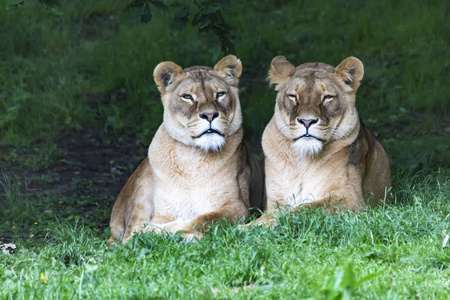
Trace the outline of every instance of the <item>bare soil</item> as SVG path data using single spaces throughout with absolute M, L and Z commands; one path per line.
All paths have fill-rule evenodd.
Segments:
M 108 143 L 103 140 L 99 130 L 86 130 L 82 132 L 62 135 L 55 139 L 58 149 L 57 159 L 52 162 L 49 167 L 33 168 L 21 163 L 1 162 L 1 168 L 11 184 L 16 182 L 20 183 L 20 191 L 22 198 L 29 202 L 50 198 L 56 203 L 47 209 L 58 217 L 67 218 L 74 214 L 89 220 L 94 220 L 99 229 L 105 229 L 109 224 L 109 216 L 116 197 L 131 174 L 140 162 L 146 156 L 147 148 L 133 138 L 120 138 L 121 142 L 115 141 Z M 13 232 L 0 232 L 0 240 L 5 243 L 12 240 Z M 3 190 L 0 190 L 0 208 L 4 207 L 6 200 Z M 26 157 L 34 157 L 39 160 L 39 155 L 31 153 L 20 153 Z M 0 151 L 11 151 L 11 149 L 3 148 Z
M 79 133 L 60 136 L 56 141 L 58 147 L 62 152 L 57 161 L 49 167 L 35 170 L 22 166 L 9 166 L 6 172 L 7 176 L 18 176 L 27 180 L 26 188 L 23 192 L 31 195 L 44 193 L 48 195 L 59 196 L 67 196 L 80 195 L 96 197 L 100 196 L 117 196 L 126 181 L 134 169 L 145 156 L 147 149 L 131 138 L 127 138 L 122 142 L 105 143 L 102 139 L 99 132 L 95 130 L 86 130 Z

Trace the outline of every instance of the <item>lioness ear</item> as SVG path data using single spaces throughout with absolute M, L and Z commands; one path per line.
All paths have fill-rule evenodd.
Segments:
M 240 60 L 236 56 L 232 55 L 228 55 L 219 61 L 214 67 L 214 71 L 228 84 L 232 86 L 237 87 L 239 82 L 239 78 L 242 72 L 242 65 Z
M 353 92 L 356 92 L 360 84 L 361 79 L 363 78 L 364 72 L 364 68 L 362 62 L 358 58 L 354 57 L 348 57 L 339 64 L 335 69 L 337 77 L 341 79 L 346 85 L 350 87 Z
M 271 61 L 271 66 L 268 77 L 270 81 L 270 84 L 279 84 L 289 77 L 291 71 L 296 67 L 290 63 L 284 56 L 277 56 Z
M 173 83 L 175 78 L 183 73 L 183 71 L 181 67 L 174 63 L 169 61 L 165 62 L 163 62 L 157 65 L 155 69 L 153 74 L 155 83 L 157 84 L 159 90 L 163 95 L 166 91 L 168 86 Z

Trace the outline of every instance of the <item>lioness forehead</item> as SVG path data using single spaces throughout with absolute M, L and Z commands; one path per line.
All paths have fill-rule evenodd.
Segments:
M 317 62 L 319 63 L 306 63 L 298 66 L 291 71 L 290 80 L 286 86 L 287 89 L 294 89 L 299 91 L 307 89 L 310 93 L 313 89 L 317 89 L 323 92 L 325 88 L 325 84 L 329 88 L 336 89 L 335 74 L 335 69 L 333 66 L 323 63 Z
M 316 63 L 308 63 L 302 64 L 293 69 L 290 75 L 294 77 L 299 76 L 314 76 L 320 74 L 327 74 L 327 75 L 336 73 L 335 72 L 335 68 L 333 66 L 323 63 L 318 62 Z
M 187 78 L 191 79 L 192 81 L 196 83 L 201 82 L 206 82 L 211 80 L 212 79 L 220 79 L 214 74 L 214 70 L 212 68 L 204 66 L 192 66 L 194 67 L 190 67 L 183 70 Z
M 193 67 L 185 68 L 183 71 L 186 73 L 196 73 L 196 72 L 200 73 L 204 72 L 203 73 L 208 71 L 212 71 L 213 69 L 209 67 L 205 66 L 191 66 Z

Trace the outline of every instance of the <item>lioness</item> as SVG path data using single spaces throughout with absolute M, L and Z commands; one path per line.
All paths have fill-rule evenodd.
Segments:
M 347 58 L 336 67 L 322 63 L 308 63 L 295 67 L 281 55 L 273 59 L 269 73 L 270 83 L 276 85 L 277 96 L 274 115 L 263 133 L 262 144 L 265 157 L 265 169 L 268 211 L 253 224 L 267 222 L 273 225 L 274 221 L 272 213 L 276 207 L 287 205 L 302 210 L 304 206 L 325 207 L 330 212 L 344 209 L 359 211 L 365 208 L 368 198 L 372 204 L 386 197 L 391 186 L 389 158 L 381 145 L 372 135 L 360 120 L 355 105 L 355 94 L 363 77 L 363 65 L 360 60 L 354 57 Z
M 131 176 L 120 193 L 113 208 L 110 222 L 111 236 L 107 243 L 118 241 L 126 243 L 135 231 L 147 230 L 159 233 L 163 230 L 172 232 L 183 231 L 186 238 L 200 237 L 203 225 L 225 218 L 235 222 L 247 218 L 249 206 L 261 208 L 264 191 L 263 173 L 243 139 L 242 116 L 238 93 L 238 84 L 242 69 L 241 61 L 231 54 L 219 61 L 214 68 L 196 66 L 184 69 L 172 62 L 162 62 L 154 69 L 154 79 L 160 92 L 164 109 L 164 118 L 149 147 L 148 155 Z

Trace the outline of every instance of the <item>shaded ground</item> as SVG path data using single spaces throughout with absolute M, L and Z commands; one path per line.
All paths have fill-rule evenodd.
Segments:
M 25 163 L 11 161 L 2 162 L 1 167 L 4 171 L 3 181 L 8 180 L 10 187 L 19 184 L 21 198 L 13 201 L 23 201 L 27 205 L 31 205 L 41 223 L 48 219 L 71 218 L 77 217 L 89 222 L 95 220 L 92 225 L 102 230 L 109 226 L 109 215 L 115 200 L 121 189 L 130 175 L 146 154 L 147 148 L 131 138 L 127 138 L 122 141 L 104 142 L 99 131 L 93 130 L 86 130 L 79 133 L 60 136 L 57 140 L 57 159 L 51 162 L 50 166 L 36 168 L 29 166 Z M 9 242 L 15 234 L 13 229 L 0 232 L 0 241 Z M 5 197 L 7 186 L 4 191 L 0 190 L 0 209 L 3 202 L 9 202 Z M 20 156 L 39 160 L 42 155 L 36 154 L 18 154 Z M 9 228 L 13 228 L 17 225 L 16 232 L 21 231 L 18 224 L 13 223 Z M 0 151 L 10 151 L 14 150 L 4 148 Z M 36 220 L 30 220 L 30 228 Z M 29 234 L 23 234 L 23 237 L 29 238 Z
M 146 149 L 138 145 L 136 141 L 129 139 L 122 142 L 104 143 L 98 132 L 93 130 L 88 130 L 80 133 L 60 137 L 57 141 L 58 149 L 62 150 L 56 163 L 50 167 L 34 170 L 20 166 L 10 166 L 7 170 L 7 176 L 17 175 L 27 180 L 26 194 L 30 195 L 41 194 L 56 196 L 68 196 L 79 195 L 96 197 L 101 196 L 117 196 L 132 171 L 146 155 Z
M 49 169 L 40 171 L 39 173 L 54 175 L 60 178 L 56 182 L 48 183 L 40 181 L 33 181 L 29 187 L 31 191 L 52 193 L 66 195 L 83 195 L 95 197 L 102 196 L 117 196 L 126 180 L 137 165 L 146 156 L 146 148 L 137 145 L 137 142 L 131 139 L 121 142 L 104 143 L 96 131 L 89 130 L 76 135 L 64 136 L 58 141 L 58 146 L 63 152 L 63 156 L 59 163 Z M 93 186 L 87 186 L 83 183 L 89 183 L 87 181 L 94 182 Z

